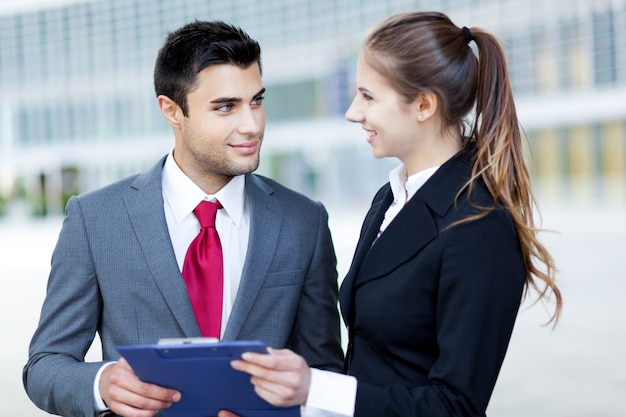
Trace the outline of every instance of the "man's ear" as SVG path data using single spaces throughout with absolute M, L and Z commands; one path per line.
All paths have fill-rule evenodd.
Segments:
M 413 104 L 416 115 L 418 121 L 421 122 L 425 121 L 433 117 L 436 113 L 438 106 L 438 97 L 434 93 L 426 92 L 421 92 L 416 98 Z
M 179 121 L 181 117 L 184 117 L 182 110 L 173 100 L 168 97 L 164 95 L 159 95 L 157 98 L 157 102 L 160 110 L 163 116 L 168 123 L 172 128 L 178 128 L 180 124 Z

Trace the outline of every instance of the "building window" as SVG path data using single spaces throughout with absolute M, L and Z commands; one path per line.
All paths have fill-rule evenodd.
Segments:
M 581 35 L 581 26 L 579 20 L 570 20 L 560 24 L 560 35 L 561 41 L 559 50 L 561 63 L 560 68 L 560 87 L 565 90 L 572 89 L 578 89 L 589 86 L 591 83 L 589 67 L 590 58 L 587 50 L 583 46 Z
M 594 57 L 594 76 L 595 84 L 599 86 L 612 84 L 616 82 L 616 60 L 615 37 L 615 29 L 613 23 L 613 14 L 611 10 L 607 10 L 606 12 L 598 13 L 593 16 L 593 35 Z
M 513 33 L 507 40 L 507 56 L 509 72 L 513 89 L 517 93 L 521 95 L 527 95 L 532 94 L 534 89 L 533 76 L 533 65 L 534 61 L 532 42 L 533 36 L 527 31 L 523 31 L 518 34 Z

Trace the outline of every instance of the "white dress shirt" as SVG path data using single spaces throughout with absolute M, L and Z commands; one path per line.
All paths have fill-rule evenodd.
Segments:
M 250 229 L 250 212 L 245 195 L 245 176 L 236 176 L 214 195 L 207 195 L 178 167 L 171 152 L 166 159 L 162 174 L 162 190 L 164 202 L 164 211 L 170 238 L 181 274 L 187 249 L 200 230 L 200 225 L 193 211 L 202 200 L 219 201 L 223 208 L 218 211 L 216 217 L 216 227 L 222 247 L 224 266 L 223 306 L 221 331 L 223 335 L 238 289 L 246 256 Z M 109 362 L 101 367 L 94 380 L 94 393 L 95 405 L 98 412 L 107 410 L 99 392 L 99 384 L 101 375 L 105 367 L 116 362 Z
M 384 231 L 408 201 L 437 170 L 439 166 L 432 167 L 408 176 L 404 165 L 400 165 L 394 169 L 389 173 L 389 180 L 394 199 L 387 211 L 386 211 L 384 219 L 380 227 L 379 235 Z
M 198 235 L 200 228 L 199 222 L 193 212 L 196 206 L 203 200 L 213 201 L 218 200 L 224 209 L 218 210 L 216 217 L 216 227 L 222 247 L 224 266 L 224 284 L 222 322 L 221 331 L 223 335 L 238 289 L 246 256 L 250 229 L 250 212 L 245 196 L 245 176 L 236 176 L 214 195 L 207 195 L 190 179 L 183 172 L 178 166 L 171 154 L 167 157 L 163 170 L 162 186 L 164 201 L 164 211 L 171 240 L 179 268 L 181 272 L 187 250 L 193 239 Z
M 311 369 L 311 382 L 306 404 L 302 409 L 302 417 L 352 417 L 354 413 L 357 384 L 357 380 L 352 376 L 335 373 L 323 370 Z M 408 176 L 404 165 L 400 165 L 389 173 L 389 180 L 394 199 L 392 203 L 386 212 L 378 234 L 380 236 L 408 201 L 436 171 L 439 167 L 432 167 Z

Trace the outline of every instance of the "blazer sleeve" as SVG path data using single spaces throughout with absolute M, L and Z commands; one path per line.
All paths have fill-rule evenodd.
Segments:
M 338 288 L 336 265 L 336 258 L 329 228 L 327 211 L 321 203 L 316 202 L 317 210 L 317 226 L 314 231 L 316 240 L 315 248 L 309 265 L 305 275 L 305 279 L 298 304 L 295 322 L 291 337 L 290 348 L 297 352 L 306 359 L 310 367 L 335 371 L 341 371 L 343 367 L 343 351 L 341 347 L 340 322 L 337 298 Z
M 517 234 L 507 214 L 502 211 L 494 211 L 482 219 L 459 225 L 443 232 L 442 250 L 436 315 L 437 339 L 439 354 L 428 374 L 428 384 L 420 386 L 380 385 L 358 382 L 355 412 L 355 417 L 370 417 L 386 415 L 415 416 L 484 416 L 492 392 L 507 349 L 519 307 L 525 280 L 525 271 Z
M 23 383 L 28 395 L 37 406 L 51 413 L 66 416 L 90 416 L 95 414 L 93 392 L 93 385 L 95 376 L 102 363 L 84 363 L 84 357 L 94 339 L 100 317 L 101 303 L 94 265 L 88 243 L 82 214 L 78 198 L 73 197 L 67 204 L 66 215 L 53 255 L 46 296 L 42 309 L 39 323 L 31 342 L 29 350 L 29 358 L 23 370 Z

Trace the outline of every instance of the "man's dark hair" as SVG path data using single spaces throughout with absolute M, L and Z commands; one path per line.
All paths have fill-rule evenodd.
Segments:
M 169 33 L 157 56 L 154 72 L 154 84 L 156 95 L 166 95 L 180 106 L 185 116 L 187 116 L 187 96 L 196 84 L 198 73 L 208 66 L 220 64 L 232 64 L 244 69 L 257 62 L 261 69 L 260 45 L 240 28 L 221 21 L 201 21 L 197 20 Z

